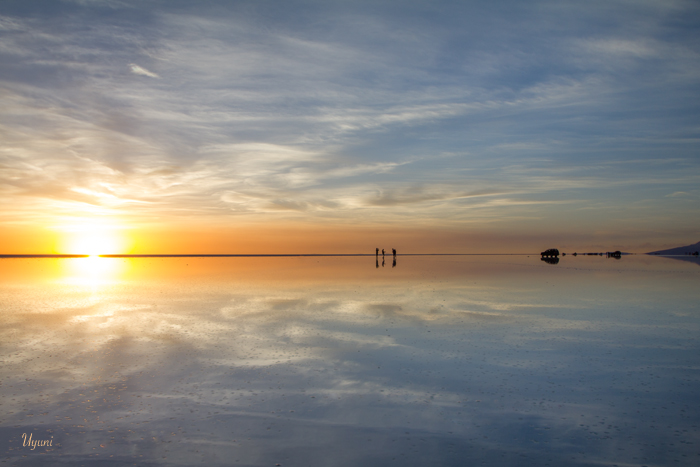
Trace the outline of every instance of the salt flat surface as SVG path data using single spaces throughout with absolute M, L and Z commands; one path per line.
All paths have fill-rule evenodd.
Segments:
M 561 258 L 559 265 L 545 264 L 536 256 L 415 257 L 386 257 L 384 265 L 373 257 L 273 258 L 150 258 L 0 259 L 0 460 L 10 465 L 74 464 L 323 466 L 386 465 L 666 465 L 694 466 L 700 464 L 700 268 L 696 262 L 646 256 Z M 46 445 L 27 446 L 28 435 Z

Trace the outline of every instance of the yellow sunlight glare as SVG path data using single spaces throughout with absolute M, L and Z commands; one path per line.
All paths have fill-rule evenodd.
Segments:
M 61 263 L 65 266 L 62 276 L 62 282 L 73 285 L 91 287 L 95 289 L 118 281 L 124 272 L 123 260 L 102 258 L 98 255 L 126 253 L 128 248 L 128 239 L 124 230 L 112 224 L 91 219 L 74 219 L 72 223 L 58 229 L 62 232 L 59 253 L 82 255 L 89 255 L 89 258 L 78 258 L 67 260 Z
M 79 225 L 65 229 L 62 243 L 59 248 L 61 253 L 95 256 L 107 254 L 113 254 L 124 253 L 126 248 L 126 238 L 109 226 L 89 225 Z
M 97 255 L 84 258 L 72 258 L 61 261 L 62 270 L 60 276 L 59 282 L 73 286 L 92 287 L 93 291 L 97 291 L 103 286 L 111 285 L 123 280 L 128 266 L 124 259 L 110 258 L 101 258 Z

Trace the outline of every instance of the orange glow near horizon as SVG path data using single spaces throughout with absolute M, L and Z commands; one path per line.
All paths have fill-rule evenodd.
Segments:
M 388 251 L 395 247 L 399 253 L 507 253 L 536 254 L 548 248 L 556 247 L 562 251 L 614 251 L 643 252 L 675 246 L 667 241 L 641 245 L 627 242 L 623 235 L 617 237 L 604 233 L 597 237 L 546 232 L 522 231 L 515 233 L 505 233 L 495 230 L 450 228 L 437 226 L 375 225 L 320 225 L 293 223 L 229 224 L 199 222 L 157 223 L 142 224 L 130 223 L 128 219 L 82 218 L 71 218 L 46 225 L 9 225 L 0 231 L 1 254 L 66 254 L 89 255 L 130 254 L 325 254 L 374 253 L 376 247 Z

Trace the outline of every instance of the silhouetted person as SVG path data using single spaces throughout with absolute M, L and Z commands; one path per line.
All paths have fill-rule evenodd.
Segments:
M 396 249 L 392 248 L 392 252 L 395 259 L 397 252 L 396 254 Z
M 385 254 L 385 250 L 383 249 L 382 249 L 382 254 L 383 258 Z
M 378 256 L 379 252 L 379 250 L 380 249 L 376 248 L 376 254 L 374 255 Z

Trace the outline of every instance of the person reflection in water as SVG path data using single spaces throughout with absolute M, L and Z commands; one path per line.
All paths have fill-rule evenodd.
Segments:
M 375 268 L 379 268 L 379 248 L 375 248 Z M 392 268 L 396 267 L 396 258 L 397 254 L 396 249 L 392 248 L 393 261 L 392 262 Z M 385 268 L 385 255 L 386 253 L 384 249 L 382 249 L 382 261 L 381 266 Z

